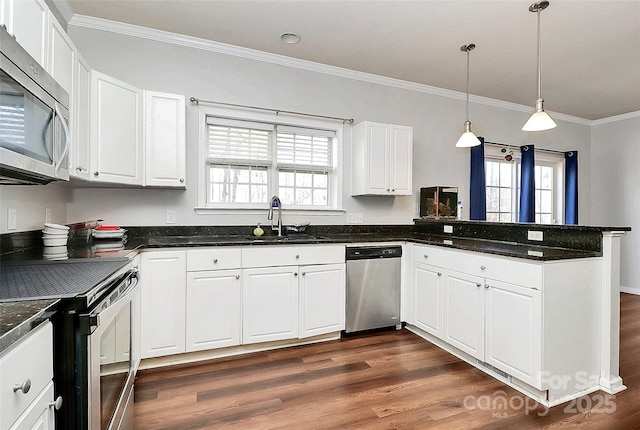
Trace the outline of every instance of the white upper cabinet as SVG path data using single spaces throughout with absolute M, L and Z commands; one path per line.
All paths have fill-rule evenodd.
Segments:
M 43 0 L 0 0 L 0 11 L 2 11 L 2 23 L 5 24 L 9 33 L 14 35 L 17 41 L 43 68 L 48 69 L 47 59 L 47 55 L 49 35 L 49 20 L 53 19 L 47 6 Z
M 352 142 L 352 150 L 351 195 L 412 195 L 412 161 L 413 131 L 411 127 L 364 121 L 353 127 Z
M 75 78 L 71 112 L 72 112 L 71 124 L 72 132 L 72 142 L 70 152 L 70 166 L 69 175 L 84 180 L 90 180 L 90 122 L 91 68 L 81 55 L 76 55 L 75 70 L 74 74 Z
M 144 159 L 145 167 L 145 178 L 144 185 L 149 186 L 172 187 L 185 187 L 185 97 L 181 95 L 162 93 L 150 91 L 144 91 L 145 105 L 145 155 Z
M 94 70 L 91 73 L 91 115 L 90 128 L 91 142 L 90 146 L 91 156 L 91 173 L 95 181 L 135 185 L 142 185 L 142 149 L 143 145 L 142 120 L 143 95 L 141 89 Z
M 69 95 L 70 104 L 73 98 L 75 61 L 76 49 L 72 42 L 55 18 L 51 18 L 47 67 L 47 69 L 51 75 L 62 87 Z

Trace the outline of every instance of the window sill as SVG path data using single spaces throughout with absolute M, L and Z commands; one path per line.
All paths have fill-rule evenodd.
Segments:
M 235 207 L 195 207 L 194 212 L 199 215 L 245 215 L 264 214 L 268 212 L 268 208 L 257 208 Z M 321 216 L 340 216 L 345 214 L 347 210 L 341 209 L 317 209 L 311 208 L 305 209 L 297 208 L 289 209 L 283 208 L 281 213 L 288 215 Z

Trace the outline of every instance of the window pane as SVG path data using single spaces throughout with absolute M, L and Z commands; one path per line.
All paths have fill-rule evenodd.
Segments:
M 296 173 L 296 186 L 299 187 L 312 187 L 313 185 L 313 175 L 309 173 Z
M 295 201 L 294 188 L 290 188 L 280 187 L 278 195 L 283 205 L 294 205 Z
M 328 174 L 314 174 L 314 181 L 313 186 L 316 188 L 324 188 L 324 189 L 328 188 L 327 183 L 328 185 Z
M 210 168 L 210 185 L 209 202 L 214 203 L 266 203 L 267 199 L 267 167 L 217 165 L 212 165 Z
M 486 203 L 487 211 L 490 212 L 498 212 L 500 207 L 499 204 L 499 189 L 491 187 L 491 188 L 487 187 Z
M 312 203 L 312 193 L 311 189 L 306 189 L 296 188 L 295 193 L 295 204 L 298 205 L 311 205 Z
M 328 205 L 327 192 L 326 190 L 316 189 L 313 193 L 313 204 L 316 205 L 320 206 L 324 206 Z
M 545 224 L 551 224 L 552 222 L 552 215 L 550 214 L 541 214 L 540 219 L 540 223 Z
M 487 213 L 487 221 L 494 222 L 499 222 L 499 214 L 497 213 Z
M 512 203 L 511 199 L 512 191 L 510 188 L 501 188 L 500 191 L 500 212 L 506 212 L 511 213 Z
M 502 222 L 512 222 L 512 218 L 511 213 L 502 213 L 501 212 L 499 221 Z
M 540 186 L 539 186 L 541 189 L 550 190 L 552 189 L 553 177 L 553 169 L 550 167 L 546 166 L 542 166 L 541 169 L 541 175 Z
M 254 202 L 266 202 L 267 200 L 267 186 L 265 185 L 258 185 L 251 188 L 251 201 Z
M 279 172 L 279 185 L 282 186 L 288 186 L 293 187 L 295 184 L 294 173 L 292 172 L 281 172 L 283 171 Z
M 540 206 L 541 210 L 540 211 L 544 213 L 551 213 L 552 211 L 552 193 L 553 192 L 544 190 L 545 191 L 540 191 Z
M 500 163 L 500 186 L 505 187 L 511 187 L 512 177 L 512 167 L 511 163 Z
M 499 163 L 497 162 L 488 161 L 486 164 L 486 186 L 499 186 Z
M 540 213 L 540 190 L 536 189 L 534 193 L 535 195 L 535 207 L 534 212 L 538 213 L 539 211 Z

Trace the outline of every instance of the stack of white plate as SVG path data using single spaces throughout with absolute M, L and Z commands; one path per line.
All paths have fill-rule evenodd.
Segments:
M 55 247 L 66 246 L 69 232 L 69 227 L 64 225 L 45 223 L 45 227 L 42 231 L 43 233 L 43 241 L 45 247 Z

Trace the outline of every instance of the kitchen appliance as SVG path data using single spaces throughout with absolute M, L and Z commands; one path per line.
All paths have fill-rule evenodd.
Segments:
M 395 246 L 355 246 L 346 248 L 346 333 L 389 327 L 394 326 L 400 329 L 400 296 L 402 247 Z
M 54 388 L 56 397 L 61 396 L 64 404 L 56 413 L 56 428 L 68 430 L 92 430 L 133 429 L 133 383 L 140 359 L 135 321 L 137 305 L 139 300 L 138 271 L 131 260 L 124 258 L 105 259 L 101 258 L 57 261 L 6 262 L 0 268 L 2 287 L 0 291 L 0 301 L 9 301 L 32 299 L 55 298 L 61 299 L 56 312 L 51 317 L 54 333 Z
M 420 189 L 420 217 L 424 218 L 428 218 L 441 219 L 439 218 L 453 219 L 457 218 L 458 212 L 458 187 L 433 186 Z
M 69 95 L 17 42 L 4 28 L 0 28 L 0 184 L 45 184 L 55 180 L 69 180 L 68 157 L 70 138 L 68 125 L 69 113 Z

